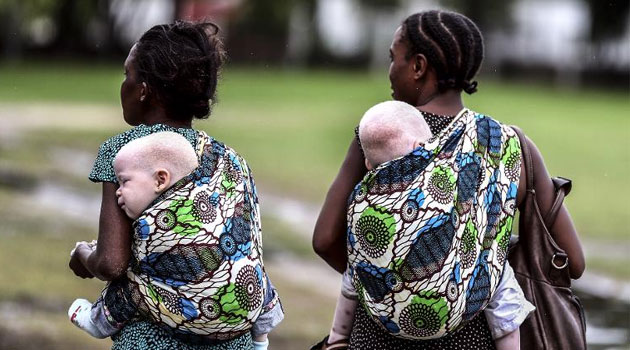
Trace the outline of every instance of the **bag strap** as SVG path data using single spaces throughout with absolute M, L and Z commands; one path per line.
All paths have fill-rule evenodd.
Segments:
M 551 178 L 556 191 L 556 196 L 553 204 L 549 211 L 546 215 L 544 221 L 546 227 L 550 229 L 553 225 L 555 221 L 557 215 L 563 203 L 564 199 L 569 193 L 572 187 L 572 183 L 570 179 L 560 177 Z
M 559 177 L 553 177 L 552 179 L 556 192 L 554 203 L 544 218 L 544 224 L 549 230 L 553 225 L 557 215 L 563 203 L 564 199 L 569 193 L 572 187 L 572 183 L 570 179 Z M 529 147 L 529 143 L 521 129 L 512 125 L 512 128 L 518 136 L 520 141 L 524 165 L 527 184 L 526 189 L 528 193 L 534 191 L 534 176 L 532 156 Z

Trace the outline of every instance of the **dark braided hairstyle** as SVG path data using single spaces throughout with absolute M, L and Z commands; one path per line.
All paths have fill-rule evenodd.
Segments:
M 408 59 L 415 54 L 424 54 L 430 65 L 436 70 L 439 91 L 443 92 L 449 89 L 460 89 L 469 94 L 477 92 L 477 82 L 472 80 L 479 70 L 484 54 L 483 38 L 478 28 L 469 18 L 457 13 L 445 11 L 427 11 L 410 15 L 403 23 L 403 36 L 409 41 L 410 49 L 407 53 Z
M 212 23 L 194 23 L 182 21 L 178 21 L 173 24 L 156 25 L 143 34 L 136 44 L 135 58 L 133 62 L 138 72 L 140 80 L 146 82 L 170 115 L 174 118 L 185 120 L 196 118 L 203 119 L 208 117 L 211 107 L 216 101 L 215 95 L 221 66 L 225 59 L 225 52 L 221 41 L 218 36 L 218 27 Z

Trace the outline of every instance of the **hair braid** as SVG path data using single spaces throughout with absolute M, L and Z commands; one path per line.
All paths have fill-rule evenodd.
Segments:
M 481 66 L 484 56 L 484 45 L 483 38 L 480 31 L 474 22 L 463 15 L 462 19 L 466 24 L 471 35 L 472 48 L 470 51 L 471 57 L 470 61 L 471 65 L 469 70 L 467 70 L 465 81 L 468 85 L 464 87 L 464 91 L 470 94 L 474 93 L 476 91 L 477 83 L 476 81 L 471 81 L 478 72 Z
M 413 49 L 407 53 L 408 58 L 417 53 L 423 53 L 431 65 L 437 70 L 444 71 L 446 68 L 446 64 L 444 55 L 439 45 L 426 34 L 425 26 L 427 26 L 426 19 L 420 14 L 410 16 L 405 23 L 406 30 Z
M 471 58 L 472 36 L 468 32 L 466 23 L 461 18 L 452 16 L 442 16 L 442 24 L 446 29 L 456 43 L 456 48 L 458 64 L 458 69 L 455 75 L 456 82 L 462 82 L 466 80 L 467 73 L 470 69 L 471 64 Z M 467 57 L 464 57 L 465 53 Z
M 483 57 L 483 40 L 480 32 L 476 25 L 469 19 L 461 14 L 445 11 L 426 11 L 409 16 L 403 23 L 406 35 L 410 43 L 410 50 L 406 56 L 410 57 L 415 54 L 424 54 L 436 72 L 439 90 L 444 91 L 450 89 L 461 89 L 470 94 L 476 91 L 477 82 L 471 81 L 479 70 Z
M 439 45 L 445 59 L 446 66 L 443 71 L 437 71 L 438 87 L 441 91 L 457 88 L 457 82 L 456 77 L 459 70 L 460 54 L 456 47 L 457 43 L 451 34 L 442 22 L 441 16 L 442 12 L 434 11 L 429 11 L 425 17 L 428 19 L 427 34 Z

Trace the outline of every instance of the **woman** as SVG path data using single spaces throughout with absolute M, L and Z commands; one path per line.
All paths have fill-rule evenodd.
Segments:
M 170 25 L 158 25 L 147 31 L 131 49 L 125 63 L 125 79 L 121 86 L 121 101 L 124 119 L 133 128 L 106 141 L 101 147 L 89 180 L 102 183 L 102 202 L 99 226 L 98 243 L 95 251 L 88 244 L 78 244 L 71 258 L 70 267 L 77 276 L 85 278 L 96 277 L 102 280 L 111 282 L 103 297 L 114 322 L 122 322 L 134 317 L 137 309 L 142 308 L 134 303 L 138 298 L 128 282 L 126 273 L 132 259 L 132 242 L 134 235 L 130 221 L 117 203 L 116 191 L 118 186 L 113 167 L 113 160 L 119 150 L 131 140 L 160 131 L 171 131 L 183 135 L 196 150 L 199 132 L 191 128 L 193 119 L 203 119 L 208 117 L 216 91 L 220 68 L 224 60 L 224 50 L 217 34 L 218 29 L 213 23 L 198 23 L 178 22 Z M 137 320 L 128 322 L 121 331 L 113 336 L 113 349 L 202 349 L 206 350 L 241 349 L 251 349 L 253 344 L 266 349 L 266 339 L 256 344 L 248 331 L 236 332 L 213 337 L 177 333 L 151 322 Z M 227 147 L 216 142 L 210 157 L 203 156 L 202 160 L 228 156 Z M 271 286 L 263 305 L 268 305 L 270 295 L 276 295 Z M 247 186 L 249 193 L 257 201 L 254 191 Z M 202 164 L 201 169 L 208 165 Z
M 472 80 L 479 70 L 483 56 L 483 42 L 481 34 L 475 24 L 463 15 L 442 11 L 428 11 L 409 16 L 396 31 L 390 49 L 391 62 L 389 72 L 393 98 L 416 106 L 422 113 L 429 125 L 433 134 L 443 138 L 449 135 L 439 133 L 447 128 L 464 108 L 461 92 L 475 93 L 477 84 Z M 351 144 L 341 168 L 328 193 L 315 228 L 313 240 L 314 249 L 330 266 L 342 273 L 347 265 L 346 243 L 347 221 L 347 200 L 356 185 L 367 172 L 359 142 L 355 139 Z M 479 314 L 458 332 L 448 337 L 427 341 L 403 340 L 392 336 L 370 319 L 363 309 L 359 307 L 350 340 L 350 348 L 361 349 L 403 349 L 421 346 L 425 349 L 493 349 L 494 345 L 483 313 Z M 584 269 L 584 258 L 577 234 L 567 210 L 563 206 L 552 229 L 555 240 L 568 254 L 571 276 L 578 279 Z M 549 211 L 554 197 L 554 187 L 546 170 L 543 159 L 535 145 L 528 139 L 529 147 L 532 151 L 535 187 L 539 206 L 543 212 Z M 524 171 L 520 171 L 520 178 L 516 198 L 517 207 L 521 205 L 524 197 L 526 184 Z

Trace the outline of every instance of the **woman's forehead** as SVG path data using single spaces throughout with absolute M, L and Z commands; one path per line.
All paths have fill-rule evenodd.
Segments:
M 392 47 L 399 46 L 404 46 L 404 29 L 402 25 L 396 29 L 393 40 L 392 44 Z
M 137 47 L 137 43 L 132 46 L 124 63 L 125 66 L 130 66 L 132 61 L 136 58 L 135 57 Z

